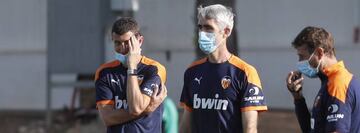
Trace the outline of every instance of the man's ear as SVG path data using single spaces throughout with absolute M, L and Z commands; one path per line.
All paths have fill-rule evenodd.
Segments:
M 231 34 L 231 29 L 227 27 L 224 28 L 224 33 L 225 37 L 229 37 Z
M 315 49 L 316 53 L 316 54 L 320 60 L 324 55 L 325 55 L 324 50 L 323 48 L 319 47 Z

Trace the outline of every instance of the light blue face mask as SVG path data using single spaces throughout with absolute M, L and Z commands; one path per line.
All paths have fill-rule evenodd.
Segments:
M 212 33 L 200 31 L 199 34 L 199 40 L 198 38 L 199 47 L 205 54 L 209 54 L 213 52 L 217 49 L 218 45 L 216 45 L 215 37 L 215 33 Z
M 297 68 L 301 73 L 310 78 L 314 78 L 318 77 L 319 68 L 321 61 L 321 59 L 317 67 L 315 68 L 311 67 L 310 63 L 309 65 L 309 60 L 313 57 L 314 53 L 313 52 L 309 59 L 298 62 L 296 66 L 297 66 Z
M 115 59 L 119 60 L 122 64 L 126 65 L 127 55 L 124 55 L 117 52 L 115 52 Z

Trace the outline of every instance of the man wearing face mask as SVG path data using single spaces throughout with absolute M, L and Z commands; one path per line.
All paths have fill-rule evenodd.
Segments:
M 96 92 L 96 101 L 97 107 L 100 116 L 107 128 L 107 133 L 136 133 L 140 132 L 153 133 L 157 133 L 161 132 L 162 126 L 161 128 L 163 109 L 162 104 L 161 104 L 167 95 L 165 85 L 166 72 L 164 67 L 159 63 L 151 59 L 141 55 L 141 46 L 143 42 L 143 37 L 140 33 L 138 24 L 134 19 L 125 17 L 119 19 L 113 24 L 112 31 L 112 39 L 115 45 L 115 56 L 116 60 L 103 64 L 96 72 L 95 80 Z
M 322 28 L 314 27 L 306 27 L 297 35 L 292 44 L 297 51 L 299 57 L 299 61 L 297 65 L 297 71 L 293 71 L 288 74 L 286 81 L 288 90 L 290 91 L 293 96 L 294 100 L 296 114 L 302 131 L 306 133 L 310 132 L 319 133 L 327 132 L 350 133 L 360 133 L 360 83 L 356 77 L 345 68 L 343 61 L 338 61 L 335 56 L 334 44 L 334 40 L 331 34 Z M 310 78 L 319 78 L 321 82 L 321 87 L 315 99 L 311 115 L 308 109 L 304 98 L 302 94 L 302 83 L 303 79 L 302 74 Z
M 243 132 L 252 133 L 257 133 L 257 126 L 258 112 L 267 110 L 261 84 L 260 79 L 255 68 L 229 52 L 226 45 L 227 39 L 230 35 L 233 28 L 234 15 L 230 9 L 219 4 L 198 8 L 199 48 L 208 56 L 191 64 L 185 72 L 184 77 L 184 83 L 180 101 L 180 105 L 184 108 L 184 113 L 182 117 L 182 121 L 180 127 L 181 132 L 204 133 L 222 133 L 226 132 L 233 133 L 239 133 Z

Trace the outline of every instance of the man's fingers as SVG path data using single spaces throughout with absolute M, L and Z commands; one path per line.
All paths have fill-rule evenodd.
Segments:
M 287 79 L 287 84 L 289 84 L 293 81 L 291 81 L 293 75 L 293 71 L 291 71 L 288 75 L 286 81 Z
M 302 82 L 304 78 L 302 77 L 298 79 L 293 82 L 294 85 L 296 85 Z
M 137 40 L 138 41 L 135 37 L 136 36 L 132 36 L 131 38 L 132 44 L 133 49 L 134 47 L 134 51 L 135 50 L 139 47 L 137 46 L 138 44 Z
M 156 85 L 155 85 L 153 94 L 152 95 L 153 98 L 157 96 L 159 89 L 160 88 Z
M 134 36 L 131 37 L 131 42 L 133 50 L 136 50 L 137 46 L 136 48 L 136 44 L 135 40 L 136 40 Z
M 167 89 L 165 85 L 163 85 L 162 88 L 162 93 L 163 91 L 162 96 L 163 94 L 165 98 L 167 95 Z
M 129 44 L 129 52 L 133 54 L 140 54 L 141 51 L 139 43 L 135 36 L 132 36 L 129 41 L 130 41 Z
M 297 70 L 297 71 L 292 72 L 297 75 L 301 75 L 301 72 Z
M 129 51 L 130 52 L 134 51 L 133 50 L 133 44 L 132 39 L 131 37 L 128 43 Z
M 302 82 L 304 78 L 301 76 L 301 78 L 297 79 L 294 81 L 294 80 L 297 74 L 298 75 L 302 75 L 299 73 L 301 72 L 295 71 L 291 71 L 288 75 L 287 80 L 286 78 L 287 82 L 287 86 L 288 90 L 292 92 L 296 92 L 300 91 L 301 85 L 302 87 Z

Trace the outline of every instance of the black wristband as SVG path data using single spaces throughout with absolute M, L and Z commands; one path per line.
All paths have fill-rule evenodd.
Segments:
M 138 75 L 137 74 L 137 69 L 128 69 L 127 71 L 127 75 L 134 76 Z

